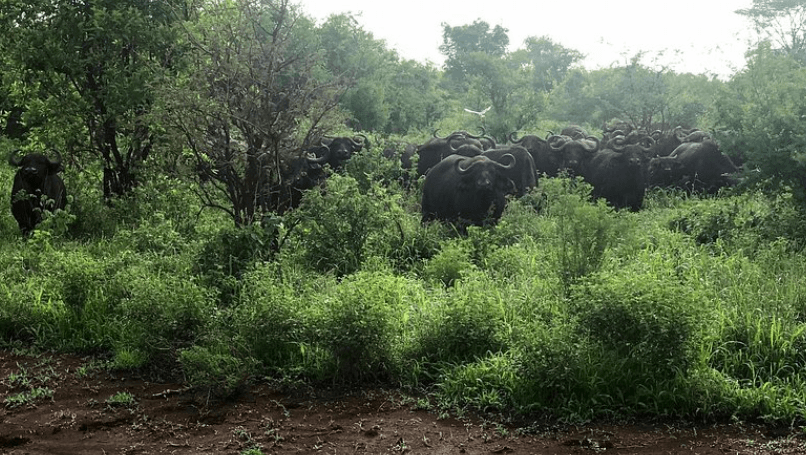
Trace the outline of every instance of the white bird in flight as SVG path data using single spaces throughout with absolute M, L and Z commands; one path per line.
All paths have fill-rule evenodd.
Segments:
M 490 110 L 492 106 L 490 106 L 488 107 L 482 111 L 476 111 L 465 108 L 464 109 L 465 112 L 476 114 L 483 118 L 486 113 Z

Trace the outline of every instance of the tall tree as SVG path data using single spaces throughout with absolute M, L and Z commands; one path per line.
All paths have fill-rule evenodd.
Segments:
M 1 0 L 0 5 L 0 26 L 4 31 L 0 40 L 0 50 L 20 73 L 21 79 L 41 114 L 53 119 L 56 125 L 71 124 L 61 131 L 50 130 L 40 134 L 70 145 L 70 149 L 88 150 L 100 157 L 104 168 L 103 183 L 105 197 L 127 194 L 136 185 L 138 167 L 151 153 L 156 139 L 154 126 L 149 117 L 154 101 L 152 87 L 162 73 L 174 71 L 181 52 L 174 25 L 192 14 L 193 3 L 186 0 L 169 0 L 157 2 L 144 0 Z M 45 121 L 42 128 L 46 130 L 52 125 Z
M 467 57 L 476 54 L 482 54 L 495 59 L 500 59 L 505 55 L 509 43 L 508 30 L 498 25 L 491 30 L 487 22 L 478 19 L 471 24 L 452 27 L 446 23 L 442 23 L 443 31 L 443 43 L 439 48 L 441 53 L 446 56 L 445 66 L 447 75 L 457 82 L 461 82 L 466 74 L 472 74 L 472 69 L 468 67 Z
M 346 87 L 342 80 L 332 78 L 324 66 L 324 56 L 312 21 L 296 12 L 287 0 L 209 0 L 203 5 L 200 20 L 189 28 L 187 38 L 191 45 L 194 70 L 166 93 L 168 122 L 184 135 L 186 145 L 202 172 L 203 182 L 199 186 L 199 194 L 206 206 L 225 210 L 238 227 L 260 220 L 260 209 L 271 210 L 268 191 L 286 175 L 284 171 L 294 158 L 302 155 L 306 146 L 317 144 L 323 134 L 333 126 L 339 100 Z
M 533 89 L 547 93 L 551 91 L 555 85 L 563 80 L 571 67 L 582 60 L 584 55 L 577 51 L 553 42 L 547 35 L 540 37 L 530 37 L 525 40 L 525 49 L 516 51 L 523 54 L 521 58 L 532 72 L 531 79 Z
M 754 169 L 761 172 L 747 173 L 748 177 L 755 177 L 789 185 L 802 200 L 806 201 L 806 112 L 806 68 L 789 55 L 783 55 L 771 49 L 769 43 L 763 43 L 748 55 L 746 69 L 734 76 L 718 93 L 714 108 L 709 112 L 710 120 L 718 130 L 727 132 L 720 142 L 728 149 L 734 149 L 741 153 L 746 169 Z
M 757 34 L 764 39 L 770 41 L 773 47 L 782 50 L 792 56 L 802 64 L 806 66 L 806 4 L 801 0 L 753 0 L 753 6 L 749 8 L 736 10 L 735 12 L 749 19 L 752 23 Z

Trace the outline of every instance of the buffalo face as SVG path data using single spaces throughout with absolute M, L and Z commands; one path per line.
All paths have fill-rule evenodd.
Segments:
M 11 210 L 23 234 L 27 235 L 35 226 L 41 222 L 43 210 L 49 210 L 64 209 L 67 203 L 64 182 L 58 174 L 63 170 L 61 156 L 56 152 L 57 157 L 54 161 L 41 153 L 34 153 L 22 156 L 15 152 L 9 156 L 9 164 L 19 168 L 14 177 L 11 195 Z

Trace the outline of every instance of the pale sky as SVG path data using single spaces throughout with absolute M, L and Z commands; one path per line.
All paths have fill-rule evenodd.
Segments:
M 659 2 L 643 0 L 577 0 L 531 1 L 499 0 L 495 1 L 419 0 L 296 0 L 306 14 L 314 18 L 320 23 L 333 13 L 352 13 L 362 27 L 376 38 L 385 40 L 388 48 L 395 49 L 402 58 L 423 62 L 430 61 L 441 67 L 444 59 L 438 49 L 442 41 L 442 22 L 455 26 L 470 24 L 477 19 L 487 22 L 491 29 L 497 25 L 507 28 L 510 41 L 509 51 L 520 50 L 526 37 L 547 35 L 556 43 L 581 52 L 587 56 L 582 65 L 589 69 L 623 65 L 639 51 L 647 51 L 644 65 L 651 65 L 653 60 L 678 72 L 715 75 L 725 79 L 745 66 L 744 52 L 750 47 L 750 22 L 733 11 L 753 5 L 751 0 L 674 0 Z

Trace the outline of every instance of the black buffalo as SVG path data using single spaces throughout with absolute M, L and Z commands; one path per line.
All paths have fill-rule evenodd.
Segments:
M 562 157 L 560 152 L 549 147 L 547 140 L 536 135 L 530 134 L 525 135 L 519 139 L 515 139 L 515 132 L 511 132 L 508 138 L 511 144 L 520 146 L 525 148 L 533 158 L 537 175 L 544 174 L 550 177 L 556 177 L 558 172 L 562 167 Z
M 461 148 L 463 153 L 467 156 L 477 148 L 479 154 L 484 150 L 494 147 L 495 143 L 489 138 L 483 135 L 479 136 L 472 135 L 465 131 L 457 131 L 445 137 L 440 137 L 436 135 L 437 131 L 434 131 L 434 137 L 418 147 L 416 152 L 419 157 L 417 164 L 417 171 L 418 175 L 424 175 L 434 166 L 446 157 L 454 154 Z M 471 146 L 474 148 L 462 148 L 463 146 Z
M 43 154 L 33 153 L 21 156 L 18 150 L 9 155 L 9 164 L 19 168 L 14 177 L 11 194 L 11 211 L 17 221 L 22 234 L 27 235 L 41 222 L 43 210 L 53 211 L 66 208 L 67 196 L 65 185 L 59 173 L 63 170 L 61 155 L 55 150 L 56 159 L 52 160 Z
M 550 151 L 556 154 L 554 160 L 558 163 L 558 167 L 550 172 L 545 172 L 549 175 L 556 175 L 564 171 L 574 175 L 583 175 L 585 167 L 588 161 L 599 148 L 600 140 L 593 136 L 589 136 L 581 137 L 578 133 L 574 137 L 563 135 L 552 135 L 548 137 L 547 141 Z
M 642 207 L 647 183 L 647 176 L 646 167 L 649 160 L 647 153 L 647 148 L 637 144 L 631 144 L 621 147 L 617 150 L 607 149 L 597 151 L 587 164 L 583 176 L 585 180 L 593 186 L 592 196 L 604 198 L 612 206 L 618 209 L 627 208 L 633 211 L 638 211 Z
M 422 221 L 441 220 L 454 223 L 463 232 L 467 224 L 480 225 L 497 221 L 502 214 L 506 203 L 506 195 L 513 191 L 514 183 L 504 174 L 515 166 L 515 158 L 511 157 L 506 165 L 484 156 L 468 157 L 457 155 L 451 155 L 439 162 L 427 174 L 423 185 L 422 208 Z
M 514 166 L 509 169 L 502 170 L 504 176 L 510 179 L 514 184 L 516 197 L 521 197 L 537 186 L 537 179 L 534 161 L 531 155 L 524 147 L 515 145 L 500 147 L 484 151 L 482 155 L 500 163 L 509 163 L 513 156 L 515 160 Z
M 649 186 L 653 187 L 674 188 L 685 190 L 689 192 L 698 192 L 714 194 L 722 187 L 735 185 L 738 181 L 737 175 L 741 170 L 734 164 L 729 157 L 721 153 L 718 146 L 713 140 L 706 139 L 701 142 L 686 142 L 677 147 L 669 156 L 653 158 L 649 164 Z
M 363 149 L 369 149 L 370 145 L 369 140 L 363 134 L 359 134 L 354 137 L 327 137 L 322 140 L 319 146 L 308 148 L 307 152 L 313 154 L 318 158 L 327 157 L 324 163 L 329 164 L 333 170 L 340 170 L 344 165 L 354 154 L 359 152 Z
M 306 152 L 289 160 L 281 169 L 280 181 L 268 187 L 267 195 L 264 195 L 264 210 L 276 212 L 281 215 L 291 209 L 298 207 L 301 201 L 304 191 L 321 186 L 326 180 L 328 173 L 324 166 L 329 162 L 330 154 L 325 150 L 322 156 L 317 157 L 314 153 Z
M 652 148 L 651 157 L 661 156 L 659 157 L 668 156 L 678 147 L 685 142 L 701 142 L 706 139 L 710 139 L 709 134 L 695 128 L 691 129 L 685 129 L 679 126 L 670 131 L 665 131 L 657 130 L 652 133 L 652 137 L 655 142 Z

